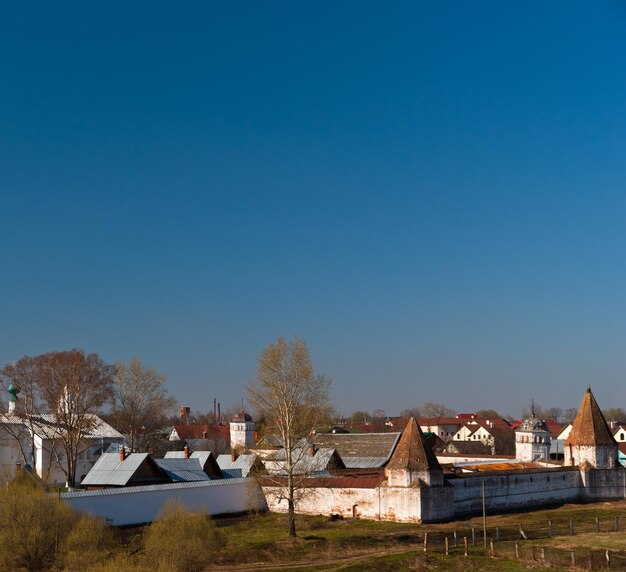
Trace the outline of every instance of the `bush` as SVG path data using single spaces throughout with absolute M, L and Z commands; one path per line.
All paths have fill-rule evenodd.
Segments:
M 78 520 L 67 536 L 64 548 L 65 556 L 64 561 L 66 570 L 86 570 L 106 562 L 119 542 L 112 530 L 100 519 L 87 515 L 83 515 Z
M 191 513 L 180 503 L 167 503 L 155 522 L 148 527 L 144 544 L 146 557 L 150 564 L 158 570 L 170 572 L 199 572 L 206 569 L 209 564 L 214 560 L 214 550 L 221 546 L 221 537 L 215 525 L 207 514 Z
M 29 572 L 36 572 L 50 569 L 54 565 L 61 553 L 66 536 L 78 518 L 68 506 L 46 493 L 43 488 L 29 474 L 22 472 L 6 488 L 0 489 L 0 562 L 9 570 L 25 570 Z

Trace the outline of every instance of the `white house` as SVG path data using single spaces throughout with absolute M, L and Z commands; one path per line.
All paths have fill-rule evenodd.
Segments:
M 34 466 L 38 476 L 47 483 L 56 486 L 64 486 L 68 479 L 62 469 L 65 457 L 63 449 L 59 441 L 59 436 L 64 429 L 55 423 L 53 414 L 44 414 L 34 417 L 29 424 L 21 417 L 10 414 L 0 416 L 0 470 L 5 477 L 11 477 L 18 467 L 25 465 Z M 79 451 L 76 468 L 76 482 L 79 483 L 106 449 L 113 443 L 123 444 L 124 436 L 96 415 L 91 415 L 92 425 L 86 433 Z

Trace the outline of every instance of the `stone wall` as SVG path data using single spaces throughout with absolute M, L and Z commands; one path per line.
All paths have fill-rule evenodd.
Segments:
M 620 467 L 615 469 L 609 469 L 585 470 L 581 471 L 581 476 L 584 487 L 584 500 L 592 501 L 596 500 L 626 498 L 626 471 Z
M 480 475 L 462 476 L 448 480 L 454 491 L 454 500 L 453 509 L 455 517 L 482 513 L 482 483 L 485 482 L 485 497 L 487 511 L 504 511 L 512 509 L 573 502 L 583 499 L 582 482 L 581 475 L 577 468 L 570 469 L 537 471 L 519 471 L 503 473 L 491 473 Z

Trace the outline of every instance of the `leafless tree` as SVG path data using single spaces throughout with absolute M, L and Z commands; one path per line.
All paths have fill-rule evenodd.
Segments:
M 116 365 L 114 379 L 114 406 L 109 417 L 117 429 L 128 436 L 128 444 L 131 450 L 135 451 L 144 446 L 143 437 L 150 430 L 161 426 L 177 402 L 169 396 L 165 387 L 165 376 L 150 368 L 144 368 L 140 359 L 132 358 L 128 364 L 122 363 Z
M 0 372 L 0 377 L 5 388 L 13 387 L 19 394 L 19 398 L 15 405 L 15 410 L 12 416 L 4 416 L 1 432 L 3 437 L 12 440 L 15 444 L 25 465 L 30 465 L 35 473 L 37 458 L 35 454 L 35 435 L 41 427 L 41 415 L 43 405 L 40 394 L 37 375 L 38 371 L 36 358 L 25 356 L 18 361 L 5 366 Z
M 77 461 L 78 456 L 84 446 L 84 439 L 94 428 L 97 422 L 96 416 L 104 405 L 112 400 L 114 367 L 105 363 L 100 356 L 94 353 L 86 355 L 82 350 L 74 349 L 69 351 L 48 353 L 36 357 L 36 373 L 42 398 L 52 415 L 56 432 L 53 439 L 59 444 L 59 448 L 53 448 L 57 461 L 67 480 L 68 486 L 74 486 Z
M 561 418 L 562 423 L 572 423 L 574 420 L 577 414 L 578 410 L 575 408 L 568 408 L 563 411 Z
M 402 410 L 400 414 L 401 417 L 406 418 L 414 417 L 417 418 L 423 417 L 421 409 L 419 407 L 415 406 L 416 407 L 407 408 Z
M 369 413 L 365 411 L 357 410 L 352 413 L 349 418 L 351 425 L 359 425 L 363 424 L 364 425 L 368 423 L 370 418 L 371 417 Z
M 452 417 L 456 415 L 456 411 L 448 407 L 444 404 L 431 401 L 427 401 L 421 405 L 419 409 L 421 410 L 422 416 L 429 418 L 440 417 Z
M 257 380 L 247 387 L 250 400 L 259 415 L 264 417 L 268 430 L 273 431 L 281 440 L 284 447 L 284 461 L 285 480 L 283 497 L 287 499 L 288 507 L 289 535 L 296 536 L 295 513 L 299 487 L 297 476 L 297 466 L 302 456 L 307 454 L 306 447 L 302 447 L 302 438 L 308 438 L 316 427 L 327 418 L 331 411 L 329 396 L 331 380 L 322 375 L 315 375 L 307 343 L 302 338 L 294 338 L 288 341 L 280 336 L 275 343 L 270 343 L 260 354 L 257 370 Z
M 626 413 L 623 408 L 619 407 L 615 407 L 613 408 L 603 409 L 603 415 L 607 421 L 611 421 L 626 422 Z
M 522 409 L 522 418 L 529 418 L 532 414 L 534 408 L 534 416 L 539 419 L 544 420 L 548 420 L 561 421 L 563 414 L 563 410 L 558 407 L 543 408 L 539 403 L 534 403 L 530 407 L 528 405 Z

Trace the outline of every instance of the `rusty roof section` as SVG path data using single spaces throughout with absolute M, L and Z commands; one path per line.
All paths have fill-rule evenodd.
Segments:
M 298 487 L 303 488 L 362 488 L 364 489 L 375 488 L 381 485 L 386 479 L 384 469 L 372 469 L 368 470 L 346 470 L 338 471 L 336 475 L 309 477 L 298 480 Z M 281 476 L 274 477 L 262 476 L 258 480 L 261 486 L 274 487 L 287 485 L 287 477 Z
M 605 419 L 592 393 L 589 387 L 584 396 L 568 437 L 564 445 L 585 446 L 614 446 L 616 443 Z
M 432 449 L 426 444 L 423 432 L 413 416 L 411 417 L 387 466 L 387 469 L 402 469 L 417 470 L 442 469 Z

